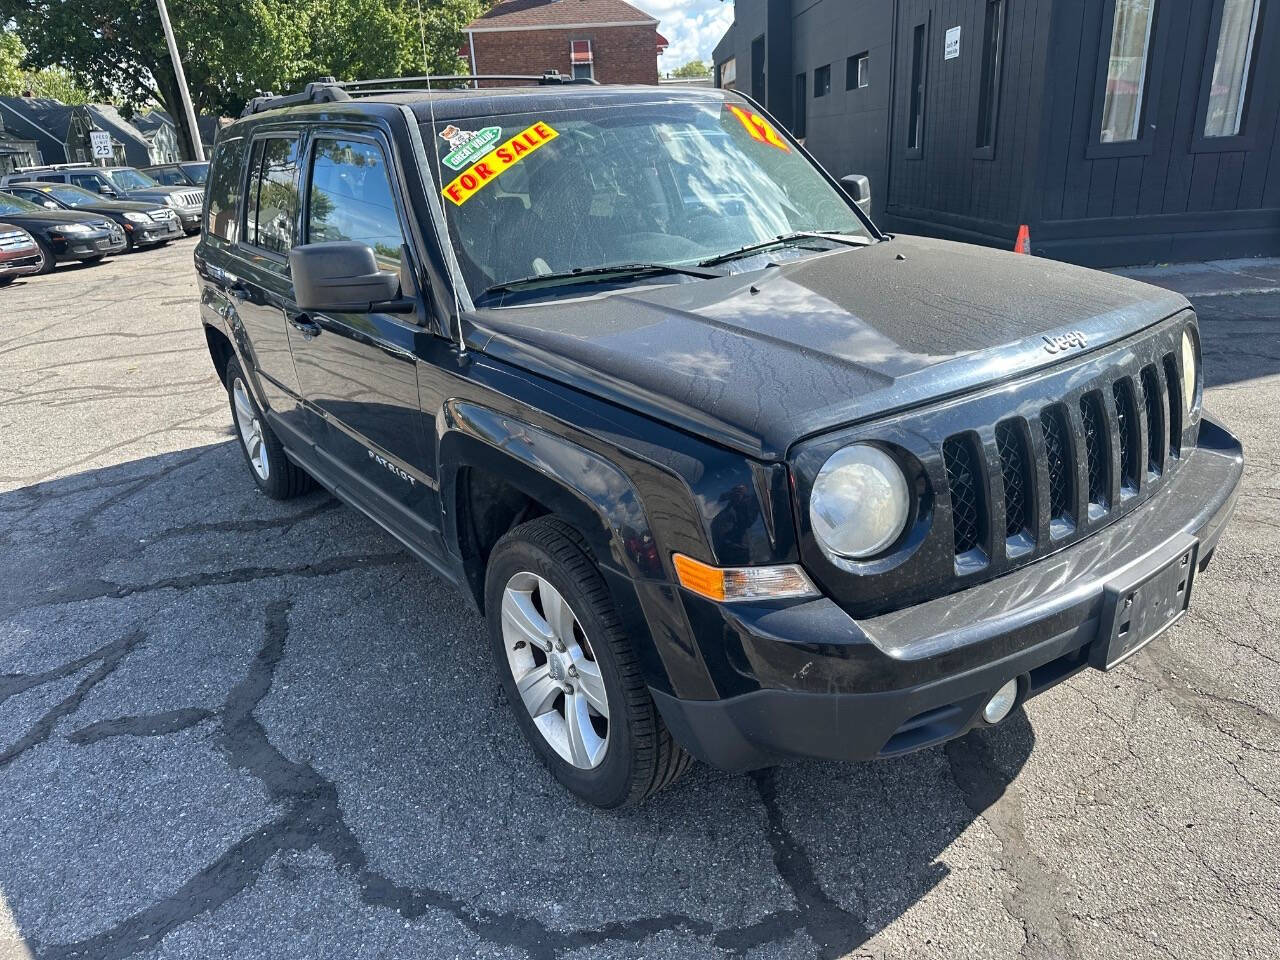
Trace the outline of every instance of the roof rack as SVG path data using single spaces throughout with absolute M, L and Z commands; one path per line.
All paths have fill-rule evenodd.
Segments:
M 76 162 L 72 163 L 38 164 L 14 167 L 14 172 L 24 172 L 40 170 L 53 170 L 76 169 L 90 168 L 94 166 L 91 162 Z
M 240 116 L 245 117 L 270 110 L 305 104 L 349 101 L 354 98 L 408 92 L 429 92 L 433 85 L 470 84 L 482 81 L 514 82 L 529 85 L 599 85 L 594 79 L 572 77 L 553 70 L 540 75 L 492 74 L 422 75 L 341 82 L 330 76 L 307 84 L 300 93 L 277 96 L 269 92 L 248 101 Z M 402 86 L 406 84 L 426 84 L 426 86 Z

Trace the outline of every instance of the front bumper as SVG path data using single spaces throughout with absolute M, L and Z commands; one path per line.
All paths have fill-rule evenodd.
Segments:
M 58 262 L 77 261 L 120 253 L 128 247 L 122 230 L 117 234 L 103 230 L 87 235 L 65 235 L 59 240 L 54 241 L 55 258 Z
M 132 236 L 135 246 L 145 246 L 164 242 L 178 238 L 184 235 L 185 231 L 179 218 L 175 218 L 167 221 L 143 225 L 128 224 L 125 228 Z
M 180 207 L 175 208 L 182 228 L 185 233 L 190 234 L 199 232 L 201 228 L 202 208 L 198 207 Z
M 1088 666 L 1103 616 L 1106 583 L 1166 553 L 1173 556 L 1188 534 L 1198 540 L 1198 567 L 1206 566 L 1234 509 L 1243 467 L 1241 443 L 1207 415 L 1201 422 L 1198 442 L 1169 486 L 1142 507 L 1070 547 L 995 580 L 927 602 L 857 621 L 826 597 L 797 605 L 719 605 L 682 595 L 697 637 L 715 636 L 725 650 L 721 674 L 759 687 L 717 700 L 683 700 L 653 689 L 654 700 L 673 734 L 692 754 L 713 765 L 739 771 L 768 765 L 788 757 L 861 760 L 904 753 L 959 736 L 980 723 L 983 704 L 1008 680 L 1020 678 L 1020 702 Z M 714 657 L 703 644 L 710 665 Z
M 22 249 L 7 253 L 0 259 L 0 277 L 29 275 L 38 272 L 42 266 L 43 256 L 38 246 L 33 245 L 28 249 Z

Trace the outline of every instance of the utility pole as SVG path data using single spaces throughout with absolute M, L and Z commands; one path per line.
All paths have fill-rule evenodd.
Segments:
M 194 160 L 204 161 L 205 157 L 195 114 L 190 96 L 184 71 L 169 17 L 165 0 L 156 0 L 169 53 L 174 70 L 183 108 L 191 135 Z

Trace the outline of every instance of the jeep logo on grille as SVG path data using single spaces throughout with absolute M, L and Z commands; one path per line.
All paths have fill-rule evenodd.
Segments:
M 1087 345 L 1087 337 L 1082 331 L 1072 331 L 1067 333 L 1053 336 L 1043 336 L 1046 351 L 1051 354 L 1056 354 L 1077 348 L 1084 349 Z

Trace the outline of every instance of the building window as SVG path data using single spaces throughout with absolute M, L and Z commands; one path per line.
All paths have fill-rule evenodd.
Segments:
M 736 58 L 731 58 L 720 65 L 719 80 L 719 87 L 726 90 L 732 90 L 736 89 Z
M 831 68 L 829 64 L 816 69 L 814 73 L 814 97 L 817 98 L 823 97 L 829 94 L 831 89 Z
M 927 25 L 922 23 L 914 28 L 911 70 L 910 111 L 908 129 L 908 150 L 917 152 L 922 149 L 926 99 L 926 85 Z
M 1204 130 L 1205 137 L 1224 137 L 1237 135 L 1241 132 L 1250 71 L 1259 15 L 1260 0 L 1223 0 L 1221 17 Z
M 1131 142 L 1139 139 L 1143 114 L 1155 0 L 1115 0 L 1115 7 L 1104 98 L 1100 137 L 1102 143 Z
M 594 79 L 593 56 L 590 40 L 572 40 L 571 45 L 571 58 L 572 74 L 574 79 Z
M 855 56 L 849 57 L 846 64 L 846 90 L 860 89 L 869 86 L 869 53 L 865 52 Z
M 988 0 L 983 45 L 983 53 L 976 148 L 994 148 L 1001 73 L 1004 0 Z
M 795 77 L 795 101 L 793 133 L 798 140 L 807 137 L 807 74 L 801 73 Z

